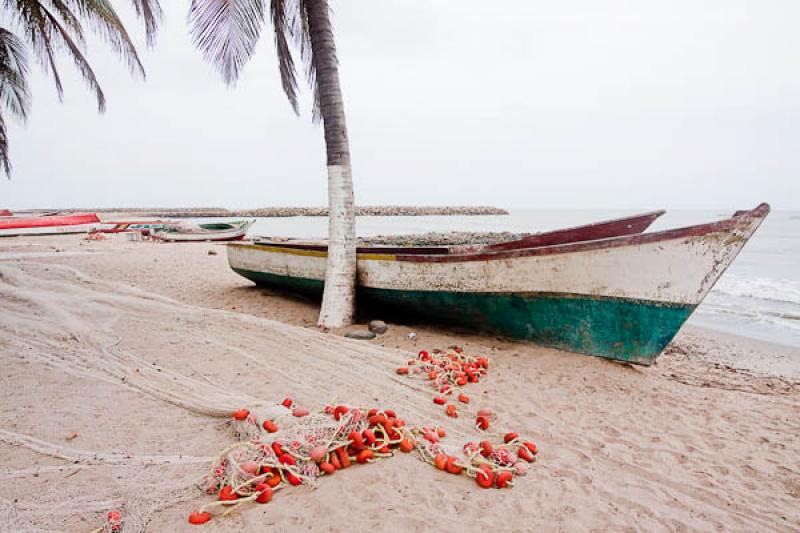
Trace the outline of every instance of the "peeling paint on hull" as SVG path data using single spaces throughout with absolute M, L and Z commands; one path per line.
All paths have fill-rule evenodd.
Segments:
M 540 293 L 522 294 L 500 294 L 471 292 L 391 290 L 359 287 L 358 298 L 432 320 L 517 339 L 529 340 L 544 346 L 606 358 L 650 366 L 675 335 L 694 309 L 694 305 L 672 305 L 663 303 L 612 298 L 595 298 L 569 294 Z M 317 297 L 322 293 L 324 283 L 319 280 L 290 277 L 238 269 L 234 271 L 259 285 L 284 289 Z

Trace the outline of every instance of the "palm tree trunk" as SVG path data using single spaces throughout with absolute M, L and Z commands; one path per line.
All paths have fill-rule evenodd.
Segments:
M 323 119 L 327 158 L 329 205 L 329 235 L 328 256 L 323 299 L 318 324 L 324 327 L 341 327 L 352 323 L 355 304 L 356 257 L 355 213 L 349 149 L 344 110 L 339 81 L 336 53 L 327 0 L 305 0 L 312 51 L 319 92 L 319 107 Z

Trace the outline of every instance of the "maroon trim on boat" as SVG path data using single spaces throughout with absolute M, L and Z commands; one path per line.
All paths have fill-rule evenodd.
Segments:
M 403 253 L 416 255 L 449 254 L 449 248 L 445 247 L 379 247 L 357 247 L 357 254 L 396 254 Z M 304 250 L 320 251 L 327 252 L 328 246 L 324 244 L 296 243 L 284 242 L 262 241 L 258 241 L 253 244 L 273 247 Z
M 500 243 L 483 247 L 485 251 L 495 251 L 555 245 L 581 241 L 595 240 L 641 233 L 647 229 L 656 219 L 664 214 L 664 209 L 653 212 L 568 228 L 532 235 L 518 240 Z
M 715 222 L 658 232 L 641 234 L 549 246 L 502 251 L 495 251 L 471 253 L 458 255 L 422 255 L 400 254 L 396 255 L 396 261 L 423 262 L 454 262 L 494 260 L 521 257 L 551 255 L 565 253 L 621 247 L 622 246 L 637 245 L 668 240 L 693 236 L 700 236 L 712 233 L 729 231 L 737 226 L 749 223 L 746 219 L 755 218 L 764 218 L 770 211 L 769 204 L 763 203 L 749 211 L 740 211 L 730 218 Z
M 0 220 L 0 229 L 15 229 L 41 227 L 78 225 L 82 224 L 99 223 L 100 221 L 96 214 L 82 214 L 80 215 L 52 216 L 47 216 L 24 218 L 13 218 L 9 220 Z
M 485 251 L 496 251 L 552 245 L 614 237 L 640 233 L 649 227 L 656 219 L 664 214 L 664 210 L 647 213 L 558 230 L 531 235 L 522 239 L 485 246 L 475 245 L 463 245 L 432 247 L 401 247 L 379 246 L 357 248 L 357 254 L 389 254 L 422 255 L 464 254 Z M 323 244 L 265 241 L 258 241 L 254 243 L 275 247 L 304 250 L 327 251 L 327 245 Z

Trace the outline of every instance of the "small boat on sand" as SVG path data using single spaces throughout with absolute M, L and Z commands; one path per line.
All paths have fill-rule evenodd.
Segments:
M 60 234 L 87 233 L 98 227 L 102 223 L 95 213 L 87 214 L 43 216 L 27 217 L 10 217 L 0 219 L 0 236 L 47 235 Z
M 549 347 L 638 364 L 651 365 L 697 307 L 770 212 L 768 204 L 762 204 L 749 211 L 740 211 L 721 221 L 670 230 L 518 248 L 449 253 L 418 253 L 414 250 L 358 254 L 357 291 L 359 298 L 438 322 L 449 323 L 512 338 L 530 340 Z M 258 284 L 317 294 L 323 290 L 327 253 L 323 250 L 304 249 L 263 242 L 254 244 L 233 244 L 228 247 L 228 262 L 234 271 Z
M 183 222 L 172 224 L 167 224 L 160 228 L 153 229 L 150 236 L 154 239 L 171 242 L 194 242 L 217 241 L 234 241 L 244 239 L 249 228 L 254 224 L 256 220 L 248 220 L 244 221 L 203 223 L 195 224 Z

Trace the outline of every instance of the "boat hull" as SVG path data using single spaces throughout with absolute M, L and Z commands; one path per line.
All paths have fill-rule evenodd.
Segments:
M 79 214 L 79 215 L 23 217 L 16 217 L 0 220 L 0 237 L 5 236 L 49 235 L 60 234 L 87 233 L 102 224 L 96 214 Z
M 574 352 L 648 365 L 660 354 L 695 309 L 696 305 L 554 293 L 534 293 L 524 294 L 442 291 L 423 291 L 358 287 L 358 299 L 364 303 L 385 306 L 416 317 L 516 339 L 529 340 L 541 345 Z M 261 286 L 277 288 L 316 297 L 321 296 L 324 286 L 322 280 L 277 275 L 269 273 L 233 268 L 235 272 Z
M 96 230 L 100 224 L 91 223 L 89 224 L 80 224 L 61 226 L 43 226 L 20 228 L 12 228 L 8 229 L 0 228 L 0 237 L 30 236 L 37 235 L 51 235 L 74 234 L 79 234 L 88 233 Z
M 536 248 L 454 256 L 363 254 L 358 255 L 358 296 L 438 322 L 444 322 L 512 338 L 530 340 L 549 347 L 645 365 L 653 362 L 717 281 L 770 210 L 764 204 L 751 212 L 716 223 L 662 232 Z M 327 255 L 321 251 L 287 249 L 258 245 L 231 245 L 228 251 L 229 263 L 236 272 L 258 284 L 317 294 L 322 291 Z
M 248 230 L 253 225 L 255 221 L 246 221 L 248 222 L 237 223 L 235 227 L 225 230 L 212 230 L 196 232 L 190 232 L 155 230 L 150 233 L 153 239 L 171 242 L 218 242 L 243 240 L 246 236 Z

